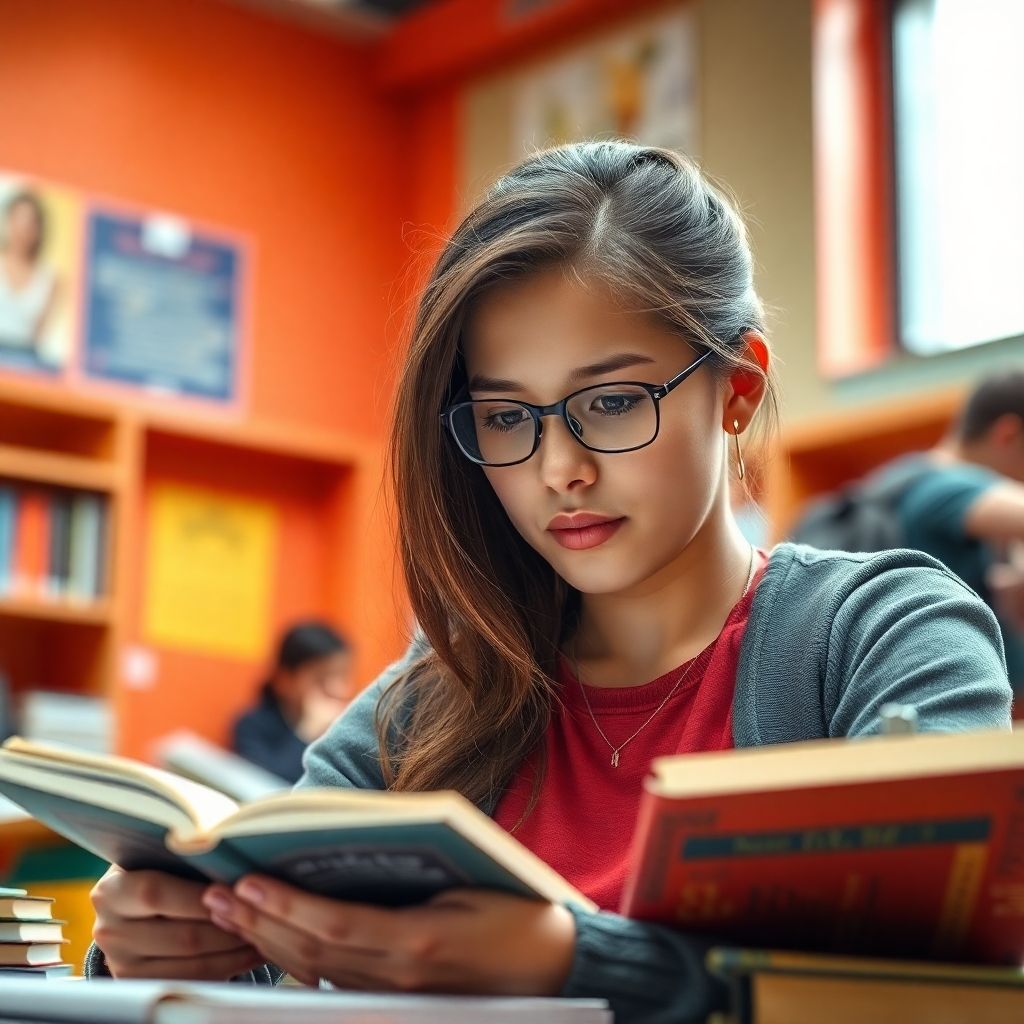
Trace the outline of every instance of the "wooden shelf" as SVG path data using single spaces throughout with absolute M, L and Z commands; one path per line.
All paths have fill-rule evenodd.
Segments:
M 120 488 L 121 477 L 115 465 L 86 457 L 38 451 L 9 445 L 0 445 L 0 466 L 4 478 L 110 493 Z
M 112 618 L 112 608 L 107 600 L 77 602 L 69 599 L 50 599 L 12 596 L 0 598 L 0 617 L 12 617 L 47 622 L 74 623 L 86 625 L 103 626 L 110 625 Z

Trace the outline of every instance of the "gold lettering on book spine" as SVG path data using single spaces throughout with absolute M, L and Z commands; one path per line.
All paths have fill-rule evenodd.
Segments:
M 959 844 L 954 853 L 939 922 L 933 941 L 933 954 L 943 956 L 954 956 L 958 954 L 972 922 L 986 865 L 987 848 L 984 843 Z

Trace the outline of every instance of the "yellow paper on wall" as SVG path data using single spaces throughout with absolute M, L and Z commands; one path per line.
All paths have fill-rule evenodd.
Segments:
M 163 483 L 152 490 L 149 518 L 147 572 L 143 629 L 148 643 L 245 658 L 259 658 L 265 653 L 270 619 L 270 597 L 278 527 L 275 508 L 268 504 L 210 490 Z

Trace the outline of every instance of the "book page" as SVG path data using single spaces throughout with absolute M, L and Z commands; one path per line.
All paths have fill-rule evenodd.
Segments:
M 10 764 L 8 775 L 16 776 L 19 763 L 27 770 L 43 771 L 73 779 L 79 787 L 75 794 L 87 800 L 105 790 L 107 799 L 104 804 L 118 806 L 125 801 L 118 798 L 118 792 L 134 791 L 126 810 L 142 809 L 137 801 L 144 794 L 153 797 L 145 804 L 151 804 L 157 816 L 153 819 L 173 827 L 187 824 L 190 830 L 201 832 L 212 830 L 222 820 L 238 810 L 238 805 L 231 799 L 205 786 L 127 758 L 93 754 L 53 745 L 31 742 L 13 736 L 4 743 L 0 756 L 0 768 L 5 760 Z M 181 811 L 169 820 L 167 813 L 159 813 L 159 802 L 172 805 Z M 37 774 L 37 779 L 42 786 L 42 777 Z

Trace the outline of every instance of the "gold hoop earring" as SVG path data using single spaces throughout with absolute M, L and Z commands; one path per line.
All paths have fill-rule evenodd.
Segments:
M 745 466 L 739 442 L 739 434 L 740 432 L 738 420 L 733 419 L 733 434 L 735 443 L 738 472 L 738 480 L 743 481 L 745 477 Z

